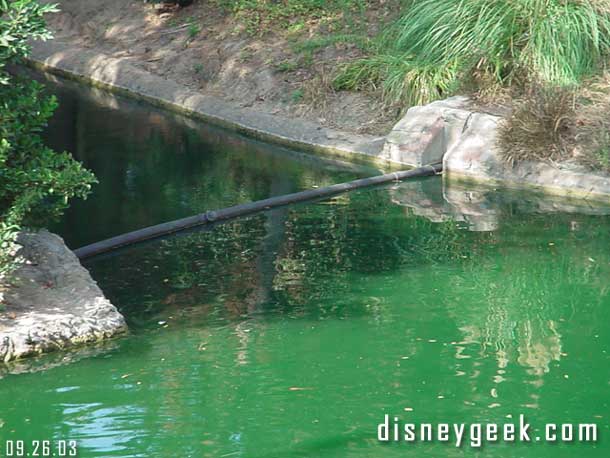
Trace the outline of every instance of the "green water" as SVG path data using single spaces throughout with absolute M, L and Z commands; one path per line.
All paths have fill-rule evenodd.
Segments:
M 606 457 L 610 455 L 609 405 L 610 383 L 610 218 L 604 209 L 580 208 L 504 192 L 448 192 L 437 178 L 340 195 L 328 201 L 283 208 L 216 227 L 138 246 L 86 263 L 95 279 L 128 319 L 132 333 L 90 353 L 68 355 L 76 361 L 62 365 L 59 356 L 42 358 L 39 364 L 58 364 L 46 371 L 7 376 L 0 380 L 0 438 L 7 439 L 77 439 L 81 457 L 404 457 L 486 456 L 495 457 Z M 599 438 L 596 444 L 489 444 L 480 449 L 441 443 L 383 444 L 377 441 L 377 427 L 386 413 L 411 422 L 510 423 L 523 413 L 534 429 L 549 423 L 597 423 Z M 298 180 L 312 169 L 300 166 L 290 179 Z M 106 232 L 119 231 L 135 222 L 129 218 L 124 227 L 107 225 Z M 98 212 L 102 218 L 115 210 L 109 205 Z M 144 207 L 155 199 L 142 194 Z M 334 180 L 336 171 L 319 174 Z

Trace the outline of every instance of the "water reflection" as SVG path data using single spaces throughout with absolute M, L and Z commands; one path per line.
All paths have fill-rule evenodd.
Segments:
M 119 348 L 118 342 L 114 340 L 110 340 L 94 344 L 90 344 L 85 347 L 78 347 L 67 350 L 38 357 L 32 357 L 21 360 L 15 360 L 8 363 L 0 363 L 0 379 L 12 375 L 16 375 L 50 370 L 56 367 L 77 362 L 83 359 L 95 357 L 109 354 Z
M 76 438 L 83 442 L 82 456 L 238 456 L 405 457 L 470 456 L 481 451 L 435 444 L 382 446 L 375 440 L 376 426 L 385 412 L 418 422 L 505 422 L 525 411 L 532 423 L 579 421 L 599 423 L 602 438 L 608 432 L 609 343 L 610 219 L 602 208 L 576 208 L 562 202 L 532 200 L 526 195 L 443 188 L 438 178 L 345 194 L 323 202 L 288 207 L 131 248 L 89 261 L 87 266 L 114 303 L 127 315 L 132 331 L 115 350 L 47 371 L 0 379 L 0 435 Z M 591 445 L 490 446 L 482 451 L 489 457 L 570 457 L 579 452 L 588 457 L 608 457 L 607 442 Z M 273 175 L 263 192 L 284 192 L 292 185 Z M 138 189 L 136 172 L 127 189 Z
M 405 291 L 413 299 L 427 305 L 434 295 L 463 335 L 455 349 L 456 360 L 471 358 L 478 363 L 489 354 L 496 360 L 496 370 L 488 375 L 496 384 L 511 376 L 514 364 L 525 368 L 529 382 L 541 387 L 545 376 L 562 357 L 562 328 L 568 325 L 573 306 L 586 296 L 594 310 L 595 304 L 607 300 L 607 287 L 597 279 L 608 273 L 608 255 L 597 251 L 597 240 L 583 240 L 574 230 L 589 232 L 599 221 L 588 217 L 561 213 L 551 220 L 538 213 L 527 216 L 507 203 L 486 204 L 487 216 L 494 214 L 496 231 L 463 231 L 461 222 L 405 216 L 396 202 L 397 188 L 438 190 L 439 180 L 426 180 L 417 183 L 341 196 L 326 203 L 272 211 L 245 220 L 216 227 L 211 233 L 206 231 L 160 242 L 158 251 L 138 247 L 129 252 L 129 264 L 123 254 L 91 266 L 132 319 L 163 316 L 208 322 L 236 319 L 235 333 L 240 343 L 236 356 L 236 364 L 247 364 L 250 335 L 240 320 L 261 314 L 313 320 L 369 318 L 379 323 L 392 323 Z M 131 308 L 133 281 L 138 275 L 151 299 L 148 309 L 143 310 L 140 301 Z M 461 361 L 454 370 L 477 380 L 480 370 Z M 119 278 L 128 285 L 117 287 L 117 271 L 125 272 Z M 545 228 L 531 233 L 533 221 Z M 581 285 L 593 286 L 586 291 L 578 290 Z M 372 286 L 362 279 L 375 278 Z M 389 191 L 392 201 L 382 197 Z M 402 353 L 413 355 L 413 350 Z
M 465 290 L 469 297 L 457 302 L 471 301 L 470 311 L 455 310 L 454 315 L 463 336 L 462 346 L 456 346 L 456 359 L 468 358 L 463 352 L 476 345 L 482 357 L 490 353 L 496 360 L 497 370 L 493 381 L 502 382 L 513 363 L 522 366 L 531 377 L 530 383 L 539 387 L 544 383 L 545 376 L 563 357 L 561 328 L 569 325 L 569 316 L 576 314 L 575 304 L 583 301 L 576 296 L 593 292 L 582 290 L 582 286 L 589 283 L 602 271 L 609 274 L 607 250 L 597 251 L 594 237 L 607 238 L 607 228 L 600 231 L 596 221 L 583 215 L 610 215 L 610 206 L 588 202 L 499 189 L 466 187 L 450 183 L 423 181 L 395 186 L 391 193 L 393 202 L 409 209 L 410 213 L 434 222 L 457 221 L 470 231 L 498 231 L 489 237 L 490 247 L 498 247 L 484 257 L 477 253 L 477 264 L 468 266 L 468 275 L 461 274 L 451 280 L 458 290 Z M 539 219 L 547 229 L 546 233 L 533 233 L 514 221 L 523 219 L 524 215 L 533 215 L 526 219 Z M 608 299 L 608 288 L 598 283 L 594 297 L 588 297 L 592 305 Z M 583 236 L 591 238 L 593 247 L 583 249 Z M 539 252 L 539 256 L 531 257 L 532 248 Z M 537 403 L 532 401 L 527 407 L 536 407 Z M 507 224 L 513 225 L 512 231 L 507 228 Z M 459 368 L 458 375 L 466 374 Z M 479 373 L 474 369 L 475 379 Z
M 391 193 L 393 202 L 406 208 L 412 213 L 434 222 L 454 221 L 462 223 L 465 228 L 472 231 L 492 231 L 497 230 L 504 216 L 511 213 L 526 214 L 533 213 L 546 214 L 567 213 L 585 215 L 610 215 L 610 205 L 599 202 L 538 194 L 534 192 L 516 191 L 504 188 L 479 185 L 468 185 L 452 182 L 436 181 L 407 182 L 395 186 Z M 578 221 L 573 221 L 573 230 L 578 230 Z
M 375 169 L 333 160 L 314 157 L 255 141 L 176 115 L 157 110 L 150 106 L 57 80 L 52 86 L 53 92 L 59 96 L 59 105 L 45 134 L 47 143 L 55 149 L 69 151 L 95 173 L 99 181 L 88 201 L 75 201 L 60 223 L 52 228 L 66 239 L 68 245 L 74 248 L 129 231 L 214 209 L 348 180 L 378 173 Z

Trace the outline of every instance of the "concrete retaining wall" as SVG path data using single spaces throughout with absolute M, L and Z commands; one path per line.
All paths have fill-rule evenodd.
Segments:
M 120 58 L 114 58 L 58 40 L 33 43 L 28 63 L 35 68 L 116 92 L 183 114 L 201 119 L 212 124 L 227 128 L 261 140 L 313 153 L 347 158 L 353 161 L 392 167 L 390 163 L 381 156 L 381 151 L 386 138 L 354 134 L 326 128 L 308 121 L 275 116 L 244 108 L 238 108 L 216 97 L 202 94 L 138 68 Z

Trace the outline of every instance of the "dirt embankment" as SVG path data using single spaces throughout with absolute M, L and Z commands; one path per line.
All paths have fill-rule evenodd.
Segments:
M 361 55 L 357 46 L 337 43 L 320 47 L 304 56 L 295 43 L 326 36 L 323 21 L 314 20 L 304 21 L 297 39 L 289 27 L 268 28 L 263 34 L 252 34 L 239 19 L 213 2 L 200 0 L 185 8 L 164 8 L 140 1 L 108 0 L 62 0 L 60 4 L 61 12 L 47 17 L 56 38 L 126 61 L 132 65 L 202 93 L 219 97 L 238 107 L 254 109 L 262 113 L 309 120 L 324 126 L 360 134 L 386 134 L 396 119 L 397 113 L 389 113 L 374 96 L 361 93 L 334 92 L 330 86 L 329 75 L 338 64 Z M 366 13 L 371 17 L 369 34 L 374 34 L 389 12 L 381 7 Z

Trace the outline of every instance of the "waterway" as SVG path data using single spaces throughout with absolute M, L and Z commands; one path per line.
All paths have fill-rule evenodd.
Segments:
M 0 378 L 0 438 L 5 439 L 76 439 L 81 457 L 376 457 L 606 457 L 610 455 L 610 218 L 604 209 L 583 207 L 507 191 L 447 190 L 438 177 L 345 194 L 320 202 L 286 207 L 202 230 L 138 245 L 85 263 L 109 298 L 128 317 L 131 333 L 84 357 L 45 370 Z M 180 216 L 370 174 L 375 171 L 320 160 L 255 142 L 101 93 L 88 97 L 63 84 L 60 93 L 61 108 L 50 127 L 50 143 L 74 153 L 97 173 L 100 183 L 89 200 L 75 205 L 56 227 L 72 247 Z M 413 423 L 517 423 L 521 413 L 531 425 L 531 443 L 487 444 L 481 448 L 442 443 L 380 443 L 376 435 L 385 414 Z M 595 423 L 599 429 L 597 443 L 548 444 L 543 440 L 545 423 Z

